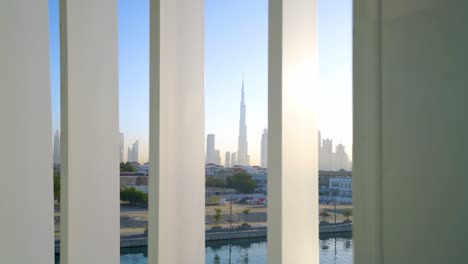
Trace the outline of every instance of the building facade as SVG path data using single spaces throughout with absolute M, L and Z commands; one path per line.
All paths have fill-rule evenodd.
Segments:
M 133 143 L 132 148 L 128 147 L 128 162 L 138 162 L 139 158 L 139 141 L 137 140 Z
M 233 152 L 231 155 L 231 166 L 233 166 L 238 165 L 237 160 L 237 156 L 236 152 Z
M 216 149 L 216 145 L 215 136 L 214 134 L 209 134 L 207 135 L 206 148 L 206 158 L 205 163 L 207 164 L 211 163 L 219 165 L 221 165 L 221 160 L 220 151 Z
M 336 202 L 344 204 L 352 204 L 352 177 L 341 177 L 339 178 L 330 178 L 328 186 L 321 186 L 319 191 L 320 195 L 319 200 L 326 203 L 331 202 Z
M 226 168 L 231 167 L 231 154 L 228 150 L 225 154 L 225 166 Z

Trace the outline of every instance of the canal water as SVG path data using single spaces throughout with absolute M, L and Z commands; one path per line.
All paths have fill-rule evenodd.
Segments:
M 229 241 L 207 242 L 205 247 L 206 259 L 206 264 L 266 264 L 267 250 L 267 243 L 265 238 L 258 239 L 235 240 Z M 351 234 L 340 234 L 342 235 L 324 236 L 320 236 L 320 264 L 353 264 L 353 242 Z M 120 260 L 121 264 L 147 264 L 147 247 L 135 248 L 122 249 Z

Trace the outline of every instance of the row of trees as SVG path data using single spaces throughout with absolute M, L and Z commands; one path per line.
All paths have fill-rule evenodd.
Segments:
M 347 219 L 344 221 L 348 222 L 351 220 L 349 219 L 352 215 L 352 210 L 344 210 L 342 213 L 342 215 Z M 327 211 L 323 211 L 318 215 L 321 217 L 321 221 L 326 221 L 327 219 L 330 215 Z M 335 213 L 336 215 L 336 212 Z
M 256 183 L 249 174 L 245 173 L 246 172 L 242 172 L 226 178 L 226 182 L 222 179 L 214 177 L 207 177 L 206 182 L 206 186 L 208 187 L 231 188 L 236 189 L 237 193 L 246 194 L 252 193 L 255 191 Z
M 124 202 L 128 202 L 130 206 L 143 205 L 147 206 L 148 204 L 148 196 L 149 195 L 144 192 L 140 191 L 133 187 L 121 187 L 120 192 L 120 200 Z
M 54 200 L 60 202 L 60 197 L 61 185 L 61 181 L 60 172 L 54 171 L 53 177 L 53 181 L 54 187 L 53 185 L 54 193 Z
M 222 217 L 222 210 L 219 208 L 215 208 L 215 213 L 214 218 L 217 226 L 218 224 L 219 226 L 220 221 Z M 246 209 L 242 211 L 245 216 L 243 225 L 248 225 L 247 222 L 247 218 L 250 213 L 250 209 Z
M 129 162 L 123 163 L 125 162 L 121 162 L 120 165 L 120 172 L 136 172 L 139 170 Z
M 206 180 L 205 186 L 210 187 L 226 188 L 226 184 L 224 180 L 223 179 L 211 176 L 209 177 L 207 177 Z
M 125 201 L 130 202 L 131 205 L 137 203 L 147 203 L 147 194 L 143 192 L 137 190 L 133 187 L 128 188 L 124 187 L 120 189 L 120 195 L 121 201 Z M 53 182 L 54 200 L 60 202 L 61 196 L 61 176 L 59 171 L 54 171 L 53 178 Z M 131 164 L 127 163 L 128 164 L 121 163 L 121 170 L 123 165 L 124 167 L 132 169 L 130 168 L 134 168 Z M 136 172 L 136 167 L 135 170 Z
M 221 179 L 213 177 L 208 177 L 206 180 L 206 186 L 212 187 L 227 188 L 231 188 L 235 189 L 239 193 L 246 194 L 254 192 L 256 184 L 252 177 L 246 173 L 239 173 L 232 176 L 228 177 L 225 182 Z M 140 203 L 147 204 L 148 198 L 147 194 L 132 187 L 122 187 L 120 191 L 120 201 L 129 202 L 131 206 Z M 54 172 L 53 178 L 54 184 L 54 199 L 60 202 L 61 180 L 60 172 Z M 122 172 L 134 172 L 138 170 L 134 166 L 127 162 L 128 163 L 121 163 L 120 166 Z

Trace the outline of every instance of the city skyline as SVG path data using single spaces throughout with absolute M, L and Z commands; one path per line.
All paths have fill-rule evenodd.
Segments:
M 352 162 L 351 155 L 346 151 L 346 147 L 341 143 L 334 145 L 332 138 L 326 138 L 322 139 L 320 130 L 318 132 L 318 142 L 319 170 L 331 171 L 335 171 L 343 169 L 349 172 L 352 168 Z M 226 167 L 231 167 L 235 165 L 239 165 L 235 157 L 237 152 L 231 152 L 228 150 L 224 150 L 216 149 L 215 139 L 217 135 L 213 134 L 208 134 L 206 143 L 207 147 L 206 152 L 206 164 L 211 163 L 218 165 L 222 165 Z M 268 166 L 267 162 L 268 152 L 268 129 L 264 128 L 262 135 L 262 138 L 260 143 L 261 161 L 257 165 L 256 163 L 248 164 L 251 166 L 259 166 L 266 169 Z M 223 160 L 221 160 L 221 154 L 223 150 L 225 154 Z M 247 164 L 242 166 L 248 166 Z M 312 156 L 312 149 L 311 154 Z
M 222 1 L 206 0 L 205 61 L 206 74 L 205 85 L 205 134 L 212 133 L 218 135 L 217 148 L 222 151 L 237 152 L 238 143 L 239 93 L 239 84 L 244 73 L 245 90 L 247 95 L 245 102 L 248 107 L 246 123 L 249 132 L 246 141 L 250 143 L 249 153 L 251 164 L 261 164 L 260 144 L 263 130 L 268 122 L 267 104 L 268 56 L 268 0 L 228 0 Z M 319 5 L 319 85 L 318 126 L 322 133 L 326 134 L 336 142 L 344 145 L 351 155 L 352 141 L 352 62 L 351 58 L 352 38 L 352 0 L 320 0 Z M 149 1 L 145 0 L 137 1 L 119 0 L 119 97 L 120 131 L 125 134 L 124 150 L 128 149 L 132 142 L 139 140 L 139 163 L 148 162 L 149 107 Z M 51 70 L 53 131 L 60 129 L 60 54 L 58 0 L 50 0 L 49 10 L 50 16 Z M 122 160 L 127 160 L 127 150 Z
M 333 139 L 329 138 L 322 139 L 321 133 L 322 132 L 318 131 L 318 142 L 319 164 L 319 170 L 330 171 L 335 171 L 342 170 L 351 171 L 352 167 L 352 162 L 349 155 L 346 151 L 346 147 L 342 144 L 337 144 L 334 150 Z

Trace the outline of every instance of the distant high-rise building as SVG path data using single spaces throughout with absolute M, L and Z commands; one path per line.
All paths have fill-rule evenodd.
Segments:
M 216 162 L 215 153 L 215 135 L 213 134 L 209 134 L 207 135 L 206 150 L 206 163 L 214 163 Z
M 225 163 L 224 163 L 226 168 L 232 167 L 231 166 L 231 154 L 228 150 L 225 154 Z
M 237 157 L 236 152 L 233 152 L 231 155 L 231 166 L 238 165 L 237 161 Z
M 261 167 L 266 168 L 267 168 L 267 164 L 268 148 L 268 129 L 264 129 L 262 136 L 261 143 Z
M 131 150 L 129 146 L 128 151 L 128 161 L 131 162 L 138 162 L 139 160 L 139 142 L 137 139 L 133 144 Z
M 322 144 L 322 140 L 321 133 L 322 132 L 318 131 L 318 156 L 319 170 L 323 170 L 323 161 Z
M 322 159 L 321 157 L 322 163 L 322 169 L 325 170 L 334 170 L 333 161 L 333 140 L 331 139 L 325 139 L 323 140 L 322 141 L 322 152 L 321 150 Z
M 54 135 L 54 139 L 53 154 L 53 164 L 56 165 L 61 164 L 61 141 L 59 129 L 58 131 L 57 129 Z
M 319 169 L 327 171 L 347 170 L 347 171 L 351 170 L 351 162 L 348 155 L 345 150 L 345 146 L 342 144 L 338 144 L 336 147 L 336 152 L 333 152 L 333 139 L 322 139 L 320 130 L 318 134 L 319 146 Z
M 345 150 L 345 146 L 341 144 L 338 144 L 336 147 L 335 160 L 334 169 L 337 170 L 342 170 L 340 169 L 346 170 L 350 170 L 351 168 L 349 158 Z
M 245 97 L 244 92 L 244 78 L 242 81 L 241 99 L 240 108 L 239 131 L 238 141 L 237 162 L 238 165 L 249 165 L 250 161 L 249 162 L 248 146 L 247 137 L 246 114 L 246 107 L 244 97 Z
M 133 157 L 135 162 L 138 162 L 139 160 L 139 142 L 137 139 L 133 144 L 133 155 L 134 155 Z
M 122 133 L 120 133 L 119 151 L 120 158 L 120 162 L 121 164 L 124 160 L 124 134 Z
M 133 160 L 132 150 L 129 146 L 127 149 L 127 160 L 128 162 L 132 162 Z
M 221 160 L 220 151 L 215 148 L 215 135 L 213 134 L 209 134 L 207 135 L 206 150 L 206 164 L 211 163 L 219 165 L 221 165 Z
M 318 131 L 318 147 L 320 151 L 322 147 L 322 142 L 321 133 L 322 132 Z
M 221 165 L 221 159 L 220 150 L 217 150 L 216 148 L 215 153 L 215 160 L 214 164 Z

